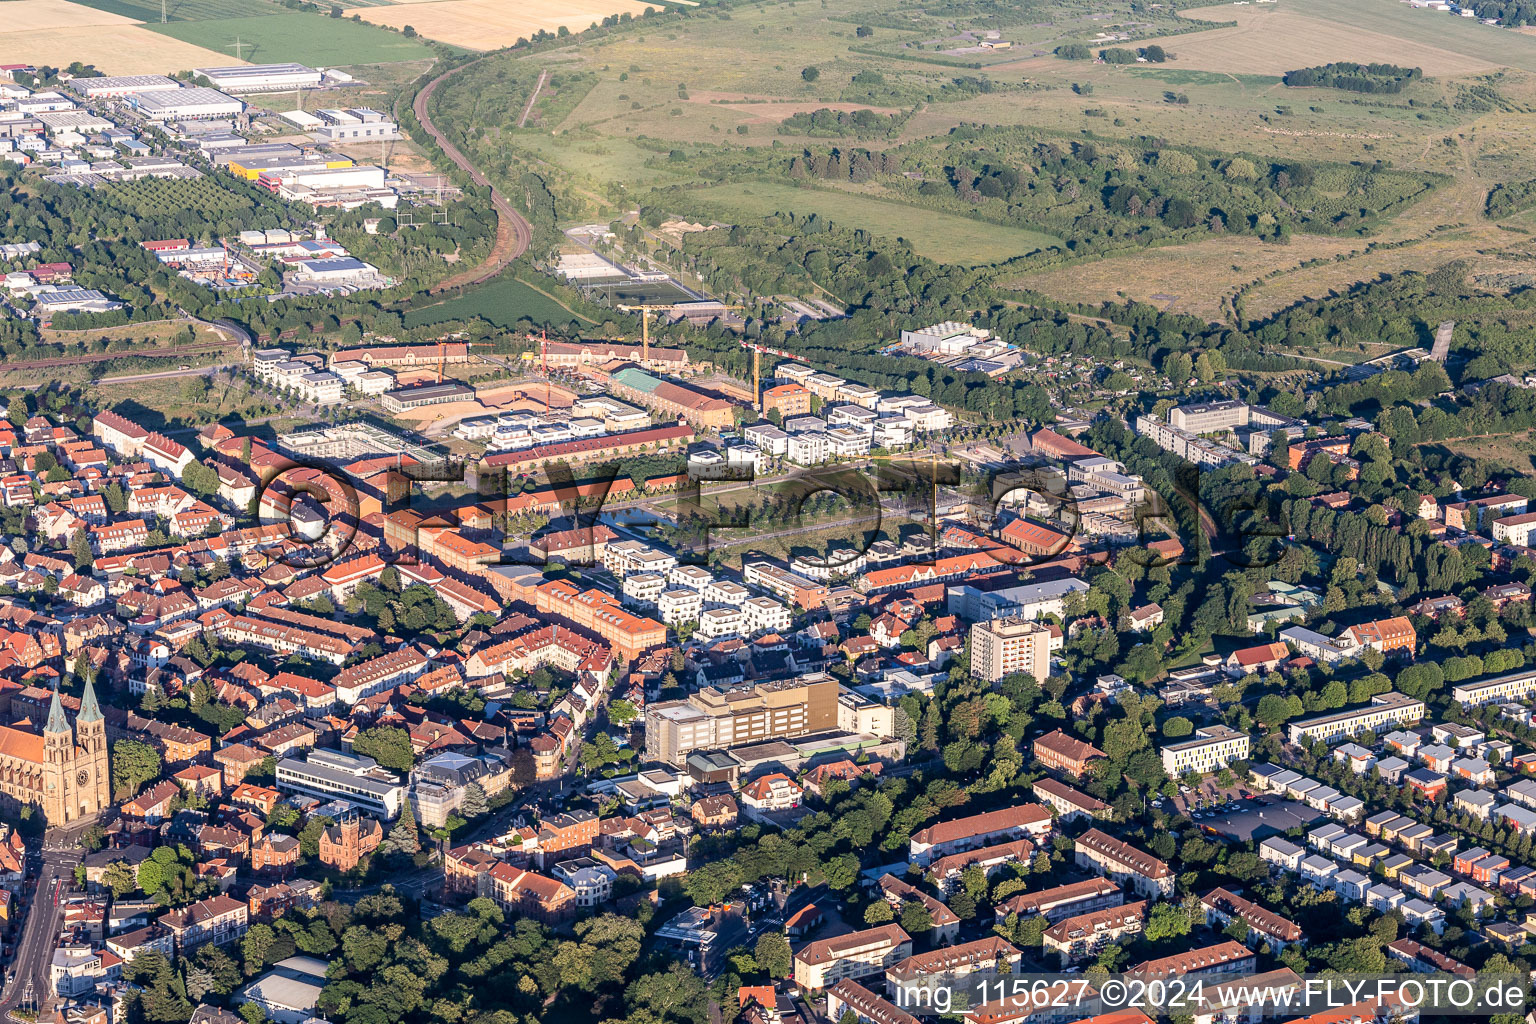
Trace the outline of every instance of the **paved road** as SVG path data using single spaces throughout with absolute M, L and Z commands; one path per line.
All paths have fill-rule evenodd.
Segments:
M 491 253 L 481 265 L 444 280 L 430 290 L 435 293 L 484 282 L 495 276 L 510 262 L 523 254 L 531 242 L 532 228 L 528 221 L 512 208 L 505 198 L 432 121 L 428 110 L 431 98 L 441 83 L 477 61 L 450 70 L 429 82 L 416 96 L 413 102 L 413 111 L 422 128 L 433 138 L 452 162 L 467 173 L 475 184 L 490 187 L 493 204 L 498 214 L 497 236 Z
M 7 1014 L 25 1001 L 30 1005 L 45 1006 L 52 998 L 49 988 L 49 966 L 62 921 L 60 897 L 74 886 L 74 866 L 82 862 L 84 851 L 79 839 L 94 821 L 84 820 L 63 828 L 49 830 L 45 835 L 41 855 L 41 867 L 29 895 L 30 904 L 17 946 L 10 979 L 0 1000 L 0 1015 Z

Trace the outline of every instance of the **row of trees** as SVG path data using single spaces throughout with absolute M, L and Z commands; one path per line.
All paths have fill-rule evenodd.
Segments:
M 1285 72 L 1283 79 L 1284 84 L 1291 87 L 1323 87 L 1370 94 L 1394 94 L 1400 92 L 1406 85 L 1421 79 L 1424 73 L 1420 67 L 1404 67 L 1382 63 L 1361 64 L 1352 62 L 1334 62 Z

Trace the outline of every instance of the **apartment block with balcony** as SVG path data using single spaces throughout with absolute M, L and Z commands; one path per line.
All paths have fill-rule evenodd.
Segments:
M 1234 761 L 1247 759 L 1250 748 L 1250 735 L 1219 724 L 1196 729 L 1193 739 L 1166 745 L 1161 750 L 1163 766 L 1168 775 L 1176 778 L 1189 773 L 1202 775 L 1217 771 Z

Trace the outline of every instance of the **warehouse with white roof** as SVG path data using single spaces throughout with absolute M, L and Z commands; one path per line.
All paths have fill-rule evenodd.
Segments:
M 89 78 L 75 78 L 68 83 L 68 88 L 76 94 L 88 99 L 119 98 L 146 92 L 175 89 L 180 86 L 174 79 L 161 75 L 134 75 L 130 76 L 109 76 Z
M 240 114 L 244 109 L 244 103 L 215 89 L 203 87 L 192 87 L 184 89 L 157 90 L 129 96 L 127 101 L 148 119 L 159 121 L 190 120 L 229 117 Z
M 318 87 L 322 79 L 321 71 L 296 63 L 249 65 L 231 67 L 197 68 L 194 73 L 208 80 L 215 88 L 238 93 L 280 91 Z

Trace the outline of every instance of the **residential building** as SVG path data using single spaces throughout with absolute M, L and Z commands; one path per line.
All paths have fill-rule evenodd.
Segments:
M 1247 942 L 1256 948 L 1266 942 L 1277 952 L 1287 945 L 1302 941 L 1303 933 L 1301 927 L 1285 918 L 1223 888 L 1217 888 L 1204 896 L 1201 901 L 1206 913 L 1206 923 L 1223 929 L 1236 920 L 1244 921 L 1248 929 Z
M 1234 761 L 1247 759 L 1250 747 L 1250 736 L 1222 724 L 1204 726 L 1196 731 L 1192 739 L 1163 746 L 1161 753 L 1164 769 L 1171 776 L 1177 778 L 1189 773 L 1202 775 L 1217 771 Z
M 1070 822 L 1079 818 L 1106 819 L 1113 816 L 1113 809 L 1106 803 L 1079 791 L 1055 779 L 1047 777 L 1039 780 L 1032 785 L 1032 792 L 1035 797 L 1055 811 L 1059 822 Z
M 850 978 L 843 978 L 827 989 L 827 1017 L 832 1020 L 841 1020 L 845 1012 L 851 1011 L 861 1024 L 922 1024 L 917 1018 Z
M 1037 915 L 1045 917 L 1047 921 L 1055 922 L 1103 908 L 1118 906 L 1124 903 L 1124 889 L 1108 878 L 1095 877 L 1084 881 L 1071 883 L 1031 893 L 1022 893 L 1012 897 L 995 908 L 995 913 L 1000 922 L 1012 913 L 1021 919 Z
M 1167 864 L 1150 854 L 1094 828 L 1075 839 L 1075 860 L 1077 864 L 1123 884 L 1129 884 L 1137 893 L 1153 899 L 1172 895 L 1174 887 L 1174 877 Z
M 1351 710 L 1330 713 L 1294 721 L 1288 724 L 1288 737 L 1291 743 L 1299 743 L 1305 740 L 1320 740 L 1327 743 L 1356 736 L 1366 731 L 1381 732 L 1419 722 L 1425 711 L 1424 702 L 1393 691 L 1374 696 L 1369 705 Z
M 999 840 L 1031 838 L 1038 842 L 1053 831 L 1053 821 L 1050 811 L 1040 804 L 1023 804 L 928 826 L 915 833 L 909 841 L 909 857 L 917 864 L 926 866 L 936 858 L 983 847 Z
M 856 979 L 881 972 L 912 955 L 912 938 L 896 924 L 886 924 L 869 929 L 811 942 L 794 954 L 794 981 L 804 991 L 818 991 L 846 978 Z
M 971 654 L 970 667 L 972 676 L 990 682 L 996 682 L 1007 676 L 1022 673 L 1043 684 L 1050 674 L 1049 652 L 1052 634 L 1046 627 L 1032 620 L 1020 618 L 1003 618 L 973 623 L 970 632 Z
M 1106 756 L 1090 744 L 1069 735 L 1059 728 L 1037 738 L 1032 745 L 1032 752 L 1035 758 L 1048 769 L 1064 772 L 1077 777 L 1084 776 L 1092 761 Z
M 558 924 L 574 914 L 577 904 L 576 892 L 563 882 L 514 866 L 506 862 L 499 862 L 481 877 L 481 895 L 489 897 L 505 911 L 520 916 L 527 916 L 546 924 Z
M 1221 943 L 1146 961 L 1127 968 L 1126 973 L 1148 980 L 1173 978 L 1188 975 L 1202 975 L 1232 973 L 1251 973 L 1255 962 L 1254 953 L 1242 944 L 1232 941 Z
M 1063 967 L 1080 960 L 1095 956 L 1106 946 L 1132 939 L 1142 932 L 1149 904 L 1145 900 L 1133 903 L 1099 909 L 1066 918 L 1046 929 L 1043 935 L 1042 947 L 1059 955 Z

